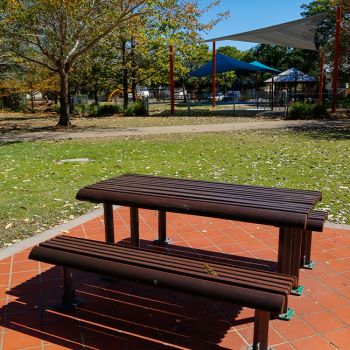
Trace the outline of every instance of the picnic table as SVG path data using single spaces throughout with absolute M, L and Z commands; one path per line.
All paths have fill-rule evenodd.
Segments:
M 211 182 L 143 175 L 127 174 L 86 186 L 78 191 L 76 199 L 104 204 L 105 232 L 106 242 L 114 243 L 113 205 L 130 206 L 130 213 L 131 241 L 134 246 L 139 246 L 139 208 L 158 210 L 159 234 L 158 243 L 166 243 L 166 212 L 180 213 L 269 225 L 279 227 L 278 266 L 278 272 L 295 277 L 295 287 L 296 293 L 300 292 L 299 279 L 300 262 L 302 258 L 303 244 L 311 248 L 310 226 L 313 218 L 313 209 L 316 203 L 321 200 L 322 194 L 318 191 L 298 190 Z M 324 216 L 320 215 L 321 220 L 323 228 Z

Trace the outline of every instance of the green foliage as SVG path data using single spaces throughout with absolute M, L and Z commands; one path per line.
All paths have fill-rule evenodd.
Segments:
M 79 0 L 74 1 L 46 0 L 35 0 L 29 1 L 14 0 L 0 2 L 0 8 L 1 48 L 12 53 L 25 60 L 42 66 L 51 71 L 59 74 L 61 87 L 60 92 L 61 110 L 59 124 L 63 126 L 69 126 L 69 74 L 72 69 L 85 54 L 110 34 L 126 26 L 128 21 L 144 13 L 138 10 L 148 0 L 115 0 L 101 1 Z
M 27 111 L 28 109 L 28 104 L 26 98 L 24 94 L 14 94 L 7 96 L 3 97 L 2 104 L 3 108 L 18 112 L 23 111 Z
M 334 43 L 336 23 L 336 6 L 341 4 L 342 12 L 341 39 L 341 47 L 340 62 L 339 66 L 340 70 L 340 78 L 347 82 L 350 77 L 350 72 L 349 68 L 350 62 L 350 0 L 314 0 L 301 6 L 303 11 L 301 14 L 305 17 L 316 15 L 321 13 L 325 13 L 326 17 L 322 23 L 320 24 L 315 37 L 316 46 L 325 50 L 326 56 L 326 63 L 333 63 L 334 57 Z
M 296 102 L 291 106 L 289 116 L 290 119 L 310 119 L 315 118 L 319 119 L 326 118 L 329 116 L 326 105 L 314 104 L 310 104 L 302 102 Z
M 109 116 L 121 113 L 122 111 L 122 109 L 120 105 L 112 104 L 104 104 L 98 106 L 97 115 L 100 116 Z
M 350 110 L 350 97 L 346 97 L 348 98 L 342 98 L 344 99 L 339 98 L 337 101 L 337 103 L 338 107 L 343 108 L 349 110 Z
M 98 116 L 110 116 L 112 115 L 121 113 L 122 110 L 120 106 L 115 104 L 105 104 L 101 105 L 91 104 L 76 104 L 74 107 L 74 112 L 81 115 Z
M 87 110 L 89 115 L 94 116 L 98 115 L 99 113 L 99 106 L 95 104 L 89 104 L 91 105 L 87 105 Z
M 145 104 L 140 100 L 136 100 L 138 101 L 134 102 L 130 105 L 124 110 L 124 114 L 127 116 L 146 116 L 147 112 Z
M 87 104 L 83 104 L 77 103 L 79 104 L 75 104 L 73 109 L 73 113 L 80 114 L 87 114 L 89 111 L 88 106 Z
M 59 104 L 55 104 L 51 106 L 52 111 L 53 111 L 58 114 L 60 113 L 60 104 L 58 103 Z

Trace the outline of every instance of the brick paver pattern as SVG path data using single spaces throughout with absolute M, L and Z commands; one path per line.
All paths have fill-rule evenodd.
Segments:
M 78 296 L 84 302 L 76 311 L 64 314 L 52 307 L 59 299 L 62 292 L 61 270 L 57 267 L 28 260 L 28 249 L 0 262 L 0 316 L 2 323 L 0 338 L 0 349 L 8 350 L 17 349 L 99 349 L 128 350 L 191 349 L 206 350 L 245 349 L 252 340 L 253 320 L 253 310 L 238 307 L 234 305 L 167 291 L 121 280 L 110 282 L 103 281 L 96 275 L 74 271 L 74 279 Z M 300 350 L 350 349 L 350 231 L 331 229 L 326 229 L 322 234 L 314 234 L 312 256 L 316 264 L 315 270 L 301 270 L 301 283 L 306 287 L 303 297 L 291 296 L 289 303 L 296 313 L 291 321 L 272 320 L 270 328 L 270 344 L 277 350 L 295 349 Z M 172 240 L 169 250 L 175 250 L 185 255 L 190 253 L 200 256 L 214 255 L 262 268 L 276 268 L 278 229 L 274 227 L 178 214 L 168 214 L 168 235 Z M 140 233 L 143 247 L 163 250 L 152 243 L 157 234 L 157 213 L 149 210 L 140 210 Z M 98 217 L 63 234 L 100 240 L 104 239 L 103 217 Z M 127 208 L 118 208 L 115 212 L 115 232 L 118 241 L 129 241 L 129 212 Z

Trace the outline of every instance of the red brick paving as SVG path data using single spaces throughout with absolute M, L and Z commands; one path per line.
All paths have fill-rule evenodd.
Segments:
M 228 304 L 167 291 L 160 290 L 130 282 L 118 281 L 109 284 L 100 280 L 97 275 L 75 272 L 76 291 L 84 303 L 77 311 L 63 314 L 51 307 L 59 300 L 62 286 L 59 268 L 46 264 L 27 260 L 29 250 L 17 254 L 0 262 L 0 317 L 2 324 L 0 335 L 0 349 L 43 349 L 47 350 L 70 349 L 156 350 L 165 349 L 184 349 L 205 350 L 246 349 L 252 339 L 253 311 Z M 313 258 L 317 262 L 315 270 L 301 270 L 301 282 L 306 288 L 302 297 L 290 296 L 290 306 L 297 312 L 290 322 L 272 320 L 270 328 L 270 344 L 277 350 L 350 350 L 350 231 L 331 229 L 326 229 L 323 233 L 314 235 Z M 168 214 L 168 236 L 173 239 L 169 249 L 197 255 L 217 256 L 239 261 L 247 265 L 271 269 L 275 267 L 277 242 L 277 229 L 273 227 L 177 214 Z M 153 211 L 142 210 L 140 223 L 142 246 L 155 247 L 152 243 L 157 231 L 157 214 Z M 69 235 L 104 240 L 103 218 L 97 218 L 70 230 Z M 128 240 L 129 225 L 128 208 L 119 208 L 115 213 L 115 228 L 117 240 Z

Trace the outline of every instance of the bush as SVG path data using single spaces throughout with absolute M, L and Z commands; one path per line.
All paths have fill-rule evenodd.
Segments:
M 98 106 L 97 116 L 107 116 L 121 113 L 122 110 L 120 106 L 115 104 L 105 104 Z
M 322 118 L 327 118 L 329 115 L 327 110 L 327 106 L 323 104 L 322 105 L 318 104 L 311 104 L 300 102 L 295 102 L 290 108 L 289 119 L 301 119 Z
M 328 118 L 329 116 L 329 114 L 327 110 L 327 105 L 323 104 L 315 104 L 314 106 L 313 104 L 312 113 L 313 117 L 318 118 Z
M 3 107 L 17 112 L 26 111 L 28 110 L 27 105 L 27 101 L 24 94 L 11 94 L 13 95 L 5 96 L 3 99 Z
M 86 113 L 89 115 L 93 116 L 97 116 L 99 113 L 99 106 L 95 104 L 90 104 L 92 105 L 85 105 L 86 109 Z
M 102 116 L 108 116 L 120 113 L 121 112 L 121 108 L 119 105 L 111 104 L 98 105 L 94 104 L 75 104 L 73 112 L 79 114 L 84 115 L 97 116 L 95 117 Z
M 89 113 L 88 108 L 90 106 L 83 104 L 75 104 L 73 108 L 73 111 L 71 112 L 78 114 L 85 114 Z M 58 114 L 59 112 L 59 107 L 58 109 Z
M 58 103 L 59 104 L 55 104 L 51 106 L 52 111 L 58 114 L 60 113 L 60 104 Z
M 124 115 L 129 116 L 146 116 L 147 114 L 147 110 L 145 105 L 142 100 L 138 100 L 129 105 L 124 111 Z

